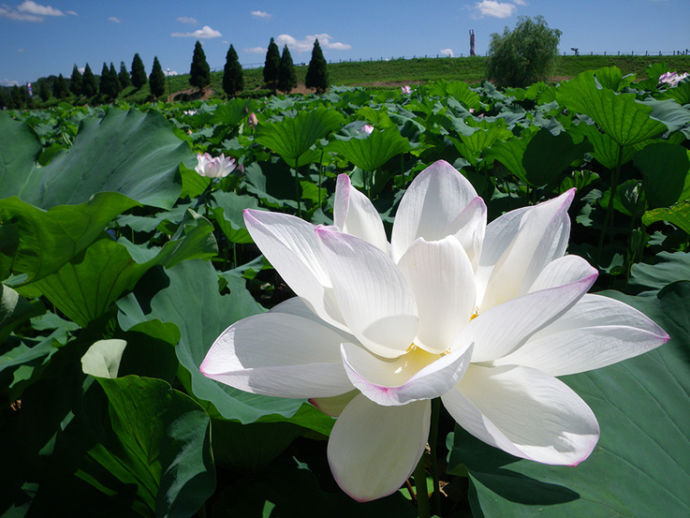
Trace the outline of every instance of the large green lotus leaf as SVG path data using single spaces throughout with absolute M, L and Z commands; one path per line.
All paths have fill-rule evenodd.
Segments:
M 336 152 L 353 164 L 365 171 L 372 172 L 378 169 L 394 156 L 407 152 L 410 148 L 409 140 L 401 136 L 397 128 L 393 127 L 379 131 L 374 131 L 365 138 L 351 138 L 347 140 L 336 140 L 329 143 L 327 150 Z
M 648 226 L 659 221 L 666 221 L 673 224 L 690 234 L 690 200 L 683 200 L 667 208 L 659 208 L 646 211 L 642 217 L 642 223 Z
M 195 221 L 195 226 L 190 225 L 186 233 L 168 242 L 160 249 L 147 249 L 135 246 L 123 239 L 121 243 L 108 238 L 101 239 L 86 249 L 84 253 L 63 266 L 60 270 L 26 286 L 27 289 L 38 290 L 62 312 L 77 324 L 84 326 L 104 314 L 125 291 L 132 289 L 143 275 L 154 266 L 161 265 L 169 268 L 184 260 L 206 258 L 216 255 L 217 249 L 212 233 L 214 228 L 207 220 L 200 218 Z
M 246 228 L 243 217 L 243 210 L 249 208 L 255 209 L 259 208 L 258 201 L 255 197 L 246 195 L 241 195 L 231 192 L 216 192 L 213 197 L 216 206 L 212 209 L 217 223 L 221 230 L 229 240 L 234 243 L 252 243 L 253 241 Z
M 663 122 L 667 127 L 670 132 L 673 132 L 687 126 L 690 121 L 690 110 L 675 101 L 670 99 L 660 100 L 649 98 L 639 102 L 652 108 L 651 115 L 654 118 Z
M 296 197 L 298 192 L 299 186 L 294 177 L 286 166 L 282 162 L 276 163 L 263 162 L 263 163 L 254 162 L 245 168 L 245 175 L 247 182 L 247 191 L 261 200 L 264 205 L 273 208 L 282 208 L 289 207 L 295 209 L 297 208 L 297 202 Z
M 219 124 L 227 126 L 235 126 L 248 116 L 248 107 L 251 102 L 247 99 L 233 99 L 217 107 L 213 115 L 212 122 L 215 124 Z
M 646 140 L 666 131 L 666 125 L 650 117 L 652 111 L 650 107 L 636 101 L 634 94 L 619 94 L 607 88 L 597 88 L 592 71 L 580 73 L 575 79 L 562 83 L 558 89 L 557 98 L 560 104 L 572 111 L 585 114 L 595 121 L 601 129 L 617 143 L 622 146 L 630 145 Z
M 601 437 L 592 455 L 577 467 L 549 466 L 513 457 L 483 444 L 457 427 L 449 463 L 450 470 L 456 473 L 469 472 L 471 484 L 470 499 L 474 514 L 488 518 L 508 516 L 523 517 L 540 516 L 566 518 L 623 516 L 645 518 L 652 516 L 687 516 L 690 512 L 690 494 L 687 490 L 690 444 L 687 432 L 690 427 L 690 414 L 687 410 L 687 395 L 690 390 L 690 352 L 687 338 L 690 334 L 690 281 L 672 283 L 656 295 L 632 297 L 618 292 L 601 293 L 632 305 L 644 312 L 665 329 L 672 338 L 668 343 L 651 352 L 602 369 L 563 378 L 592 408 L 600 424 Z
M 487 158 L 497 160 L 501 163 L 512 173 L 525 183 L 529 183 L 527 176 L 527 172 L 523 164 L 523 159 L 525 151 L 529 142 L 529 138 L 513 138 L 507 140 L 495 143 L 491 148 L 487 154 Z
M 9 114 L 0 112 L 0 133 L 3 137 L 0 141 L 0 198 L 19 195 L 26 189 L 30 190 L 40 179 L 42 171 L 33 164 L 37 159 L 42 147 L 38 138 L 32 129 L 24 122 L 20 122 L 12 119 Z
M 185 517 L 192 516 L 215 491 L 215 469 L 210 448 L 210 418 L 195 401 L 185 394 L 174 389 L 165 381 L 134 376 L 113 379 L 97 378 L 108 399 L 110 424 L 116 439 L 104 447 L 96 447 L 89 452 L 90 456 L 116 477 L 123 472 L 128 476 L 123 481 L 136 480 L 138 495 L 156 516 Z
M 314 110 L 300 111 L 296 117 L 285 117 L 282 121 L 262 124 L 257 127 L 255 141 L 276 153 L 291 167 L 298 167 L 318 158 L 318 153 L 307 153 L 310 147 L 330 132 L 340 128 L 344 124 L 344 119 L 337 111 L 321 108 Z
M 669 88 L 664 92 L 664 96 L 675 100 L 678 104 L 683 105 L 690 104 L 690 81 L 686 80 L 681 82 L 675 87 Z
M 621 165 L 626 163 L 633 159 L 637 151 L 636 147 L 631 145 L 622 147 L 612 138 L 608 135 L 599 131 L 595 126 L 586 126 L 580 129 L 586 136 L 593 148 L 593 155 L 596 160 L 607 168 L 612 170 L 616 168 L 619 160 Z M 638 143 L 642 145 L 645 143 Z
M 678 201 L 683 190 L 686 177 L 690 171 L 690 161 L 686 150 L 682 145 L 661 142 L 651 144 L 638 152 L 634 159 L 635 166 L 642 171 L 645 189 L 650 208 L 667 207 Z
M 481 101 L 479 95 L 471 89 L 465 82 L 459 81 L 442 81 L 434 82 L 429 89 L 429 95 L 437 96 L 443 100 L 453 98 L 462 102 L 468 108 L 477 109 L 481 107 Z
M 209 403 L 208 410 L 213 416 L 248 423 L 255 422 L 261 417 L 276 414 L 286 417 L 292 417 L 304 401 L 253 395 L 230 387 L 209 379 L 201 374 L 199 367 L 211 345 L 224 329 L 241 318 L 261 312 L 262 308 L 245 288 L 243 279 L 238 276 L 226 276 L 230 295 L 220 295 L 218 288 L 218 275 L 209 261 L 188 261 L 166 271 L 165 287 L 146 300 L 139 293 L 141 300 L 132 295 L 118 302 L 120 326 L 126 330 L 144 320 L 157 320 L 174 323 L 180 329 L 180 340 L 176 349 L 178 359 L 188 374 L 183 381 L 189 391 L 202 401 Z
M 686 280 L 690 281 L 690 252 L 668 252 L 664 251 L 657 254 L 658 262 L 653 264 L 639 263 L 633 265 L 631 269 L 631 273 L 630 284 L 653 290 L 660 290 L 668 283 L 682 280 Z
M 461 156 L 469 161 L 473 166 L 477 165 L 483 152 L 490 149 L 495 143 L 513 138 L 512 132 L 502 127 L 495 126 L 491 126 L 486 129 L 480 129 L 467 136 L 465 135 L 460 135 L 459 139 L 455 138 L 451 139 Z
M 538 186 L 554 184 L 560 180 L 562 174 L 570 165 L 574 161 L 583 157 L 588 148 L 586 143 L 575 144 L 569 134 L 565 132 L 555 135 L 543 128 L 528 142 L 523 158 L 523 164 L 526 171 L 527 179 L 532 185 Z
M 85 203 L 95 193 L 106 191 L 119 192 L 140 203 L 165 208 L 171 207 L 180 195 L 181 187 L 178 177 L 178 167 L 181 162 L 193 160 L 193 154 L 187 143 L 179 140 L 170 125 L 159 113 L 152 111 L 146 113 L 136 110 L 125 111 L 111 108 L 103 119 L 90 118 L 84 120 L 72 147 L 67 151 L 55 157 L 48 166 L 42 169 L 40 184 L 31 190 L 24 189 L 20 198 L 38 207 L 49 208 L 57 205 Z
M 35 207 L 15 197 L 0 200 L 0 235 L 6 236 L 11 233 L 16 241 L 9 251 L 5 248 L 9 240 L 0 244 L 0 265 L 3 256 L 11 258 L 11 267 L 14 274 L 26 273 L 29 281 L 38 280 L 54 272 L 81 252 L 102 235 L 104 229 L 108 222 L 116 216 L 139 203 L 118 193 L 97 193 L 84 204 L 57 206 L 47 211 Z

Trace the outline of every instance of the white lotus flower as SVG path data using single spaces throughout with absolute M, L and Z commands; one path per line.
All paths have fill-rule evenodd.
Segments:
M 666 84 L 671 87 L 675 87 L 683 80 L 688 77 L 688 73 L 679 74 L 676 72 L 666 72 L 659 77 L 659 84 Z
M 360 128 L 360 132 L 365 133 L 368 135 L 372 133 L 374 130 L 374 126 L 370 124 L 365 124 Z
M 408 95 L 412 93 L 412 90 L 410 86 L 408 85 L 403 85 L 405 86 L 401 86 L 401 93 L 404 95 Z
M 252 210 L 245 211 L 245 223 L 256 244 L 297 295 L 263 314 L 240 320 L 225 330 L 212 346 L 200 368 L 206 376 L 245 391 L 266 395 L 308 399 L 325 413 L 338 417 L 328 442 L 328 460 L 339 486 L 356 500 L 365 501 L 385 496 L 397 490 L 411 474 L 423 453 L 430 427 L 431 399 L 439 397 L 455 420 L 476 437 L 512 454 L 544 463 L 574 465 L 588 457 L 599 437 L 596 418 L 585 402 L 555 376 L 598 368 L 648 351 L 669 339 L 663 330 L 642 314 L 621 302 L 586 293 L 598 274 L 582 257 L 565 255 L 570 227 L 567 210 L 574 196 L 573 190 L 542 204 L 509 212 L 486 226 L 486 206 L 468 181 L 450 165 L 440 160 L 419 174 L 400 201 L 389 244 L 379 215 L 369 200 L 352 186 L 346 174 L 337 179 L 333 227 L 316 226 L 292 216 Z
M 218 157 L 213 157 L 207 153 L 202 154 L 197 154 L 197 165 L 194 170 L 200 175 L 211 178 L 222 178 L 230 174 L 235 169 L 236 165 L 235 159 L 230 157 L 225 157 L 223 153 Z

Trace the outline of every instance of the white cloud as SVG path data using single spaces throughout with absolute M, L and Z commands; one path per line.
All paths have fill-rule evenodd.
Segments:
M 5 18 L 13 20 L 21 21 L 34 22 L 42 22 L 43 18 L 35 15 L 24 13 L 19 12 L 9 7 L 9 6 L 4 5 L 0 7 L 0 18 Z
M 107 20 L 112 22 L 115 23 L 121 23 L 120 19 L 119 19 L 116 17 L 110 16 L 112 17 L 108 17 Z
M 203 26 L 203 28 L 192 32 L 182 33 L 176 32 L 171 34 L 172 37 L 186 37 L 202 39 L 209 39 L 221 37 L 222 35 L 219 31 L 215 30 L 208 26 Z
M 507 3 L 491 0 L 484 0 L 475 4 L 475 8 L 479 11 L 482 17 L 486 16 L 500 18 L 507 18 L 514 15 L 516 13 L 517 9 L 516 5 L 512 3 Z
M 181 23 L 189 24 L 194 25 L 198 25 L 198 21 L 195 18 L 191 17 L 182 16 L 177 18 L 177 21 Z
M 65 11 L 65 14 L 73 16 L 78 16 L 78 14 L 77 12 L 72 10 L 67 10 L 69 11 Z
M 12 86 L 19 86 L 19 82 L 15 80 L 11 80 L 7 78 L 2 78 L 4 79 L 0 80 L 0 85 L 11 87 Z
M 167 76 L 177 76 L 178 74 L 178 72 L 174 70 L 166 69 L 164 71 L 164 75 Z
M 280 46 L 286 45 L 292 50 L 300 52 L 310 51 L 313 47 L 314 42 L 317 38 L 321 47 L 326 49 L 339 50 L 348 50 L 352 48 L 350 44 L 331 41 L 333 37 L 323 32 L 322 34 L 308 35 L 303 40 L 298 40 L 292 36 L 287 34 L 281 34 L 276 39 L 276 43 Z
M 267 48 L 261 47 L 254 47 L 250 48 L 247 48 L 243 49 L 243 53 L 244 52 L 255 54 L 261 54 L 267 52 Z
M 454 53 L 452 49 L 450 48 L 444 48 L 446 49 L 442 49 L 438 52 L 443 56 L 452 57 L 454 57 Z
M 17 7 L 17 10 L 21 12 L 39 16 L 64 16 L 63 12 L 50 6 L 46 6 L 40 5 L 30 0 L 26 0 Z
M 520 6 L 524 6 L 528 5 L 526 1 L 522 0 L 511 0 L 512 2 L 513 3 Z
M 266 19 L 271 18 L 272 15 L 265 11 L 257 10 L 250 12 L 253 17 Z

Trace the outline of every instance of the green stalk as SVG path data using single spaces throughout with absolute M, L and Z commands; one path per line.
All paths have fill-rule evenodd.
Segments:
M 609 226 L 613 221 L 614 199 L 616 192 L 621 170 L 622 150 L 622 146 L 618 145 L 617 161 L 616 166 L 612 175 L 609 193 L 609 202 L 601 232 L 598 247 L 598 252 L 599 260 L 602 260 L 603 246 Z
M 433 480 L 433 508 L 434 514 L 440 515 L 441 510 L 440 489 L 438 458 L 438 453 L 437 449 L 438 443 L 438 432 L 440 412 L 441 411 L 440 402 L 440 398 L 435 398 L 432 402 L 432 407 L 430 441 L 431 468 Z
M 428 492 L 426 480 L 426 472 L 424 464 L 424 456 L 423 454 L 414 472 L 417 506 L 419 518 L 431 518 L 431 512 Z

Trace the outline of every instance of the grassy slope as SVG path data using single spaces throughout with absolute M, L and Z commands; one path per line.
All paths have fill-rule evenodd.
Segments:
M 475 57 L 445 58 L 419 58 L 404 60 L 399 59 L 386 61 L 348 62 L 329 64 L 328 68 L 331 85 L 360 86 L 379 86 L 422 83 L 441 79 L 450 80 L 460 80 L 472 83 L 480 82 L 485 79 L 486 57 Z M 560 56 L 555 64 L 551 78 L 556 81 L 572 77 L 585 70 L 616 65 L 625 73 L 636 73 L 639 79 L 645 79 L 645 68 L 651 63 L 665 62 L 671 70 L 681 72 L 690 71 L 690 56 Z M 244 70 L 245 90 L 252 90 L 262 87 L 262 68 Z M 166 93 L 183 91 L 190 88 L 187 74 L 166 78 Z M 120 98 L 132 103 L 144 102 L 150 94 L 148 84 L 138 91 L 130 87 L 121 94 Z M 211 88 L 216 91 L 216 95 L 222 94 L 222 71 L 212 73 Z M 307 66 L 295 66 L 298 82 L 304 83 Z M 54 98 L 47 103 L 39 104 L 38 107 L 47 106 L 57 103 Z

